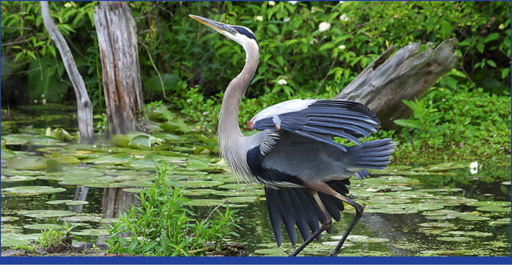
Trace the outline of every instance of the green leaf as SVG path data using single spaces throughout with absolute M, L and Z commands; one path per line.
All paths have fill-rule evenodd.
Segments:
M 177 75 L 164 73 L 159 76 L 155 75 L 150 78 L 144 82 L 144 87 L 149 90 L 157 92 L 161 92 L 162 90 L 162 82 L 163 84 L 163 90 L 168 91 L 174 90 L 178 85 L 178 83 L 182 80 Z M 161 78 L 163 80 L 160 80 L 160 76 Z
M 483 53 L 485 46 L 486 45 L 482 42 L 479 42 L 476 46 L 477 50 L 481 53 Z
M 510 72 L 510 68 L 506 68 L 502 70 L 502 77 L 503 79 L 507 77 L 508 76 Z
M 404 119 L 398 119 L 393 122 L 401 126 L 411 128 L 421 129 L 421 125 L 420 121 L 416 120 Z
M 484 41 L 485 43 L 496 40 L 500 38 L 500 34 L 496 32 L 489 34 L 485 39 Z
M 496 66 L 495 62 L 491 60 L 487 60 L 487 64 L 492 67 L 496 67 Z

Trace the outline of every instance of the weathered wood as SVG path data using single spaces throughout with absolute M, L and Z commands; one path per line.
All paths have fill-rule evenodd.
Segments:
M 388 129 L 394 129 L 398 127 L 392 122 L 397 119 L 410 117 L 411 111 L 402 101 L 403 99 L 410 100 L 423 97 L 428 91 L 431 86 L 443 75 L 452 69 L 455 65 L 457 59 L 454 50 L 457 44 L 457 40 L 453 38 L 442 42 L 436 49 L 429 48 L 425 51 L 418 53 L 420 47 L 420 43 L 412 43 L 400 49 L 392 56 L 388 58 L 390 54 L 394 51 L 394 46 L 391 47 L 365 69 L 348 85 L 334 98 L 359 102 L 367 106 L 375 112 L 381 121 L 382 127 Z
M 94 17 L 101 57 L 102 65 L 102 77 L 103 81 L 109 130 L 109 134 L 125 134 L 136 130 L 144 114 L 142 88 L 139 67 L 136 26 L 131 11 L 126 2 L 112 2 L 100 2 L 96 9 Z
M 47 1 L 41 1 L 41 9 L 43 20 L 45 27 L 58 49 L 74 89 L 77 100 L 79 135 L 80 133 L 80 143 L 85 144 L 93 144 L 94 140 L 92 105 L 87 93 L 84 81 L 79 72 L 75 63 L 71 52 L 64 38 L 57 28 L 50 15 L 49 6 Z

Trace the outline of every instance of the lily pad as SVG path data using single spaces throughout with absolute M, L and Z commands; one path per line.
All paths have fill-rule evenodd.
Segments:
M 104 229 L 83 229 L 85 230 L 76 231 L 72 231 L 71 234 L 81 236 L 105 236 L 109 235 L 109 234 L 108 230 Z
M 15 158 L 8 160 L 10 169 L 31 170 L 35 170 L 46 169 L 46 161 L 47 159 L 43 157 L 25 157 L 21 158 Z
M 151 148 L 151 144 L 149 135 L 139 135 L 134 137 L 133 137 L 130 141 L 128 145 L 133 148 L 149 149 Z
M 29 224 L 31 225 L 26 225 L 23 227 L 27 229 L 38 230 L 47 230 L 51 229 L 58 230 L 62 230 L 62 228 L 60 225 L 56 224 Z
M 254 254 L 258 255 L 271 256 L 283 256 L 288 255 L 285 250 L 286 249 L 280 248 L 271 248 L 269 249 L 256 249 L 254 252 Z
M 8 159 L 16 157 L 16 153 L 13 151 L 5 148 L 1 148 L 1 158 L 4 159 Z
M 189 188 L 209 188 L 219 186 L 225 183 L 218 181 L 179 181 L 176 183 L 180 186 L 186 187 Z
M 81 214 L 79 215 L 69 216 L 67 217 L 59 218 L 59 220 L 71 222 L 99 222 L 102 220 L 101 216 L 93 215 L 85 215 Z
M 64 204 L 70 206 L 85 205 L 90 203 L 86 201 L 70 200 L 56 200 L 52 201 L 49 201 L 45 203 L 53 205 Z
M 112 155 L 107 155 L 92 159 L 88 159 L 84 160 L 84 162 L 91 163 L 99 164 L 116 165 L 121 165 L 129 162 L 133 160 L 133 157 L 129 155 L 125 154 L 114 154 Z
M 506 226 L 510 226 L 511 222 L 511 219 L 509 218 L 501 218 L 503 219 L 498 219 L 494 221 L 490 221 L 489 224 L 491 226 L 500 226 L 504 225 Z
M 452 235 L 461 236 L 466 236 L 483 237 L 488 237 L 493 235 L 493 234 L 488 232 L 470 231 L 448 231 L 447 233 Z
M 437 237 L 436 239 L 440 241 L 457 242 L 466 242 L 471 241 L 474 239 L 467 237 L 459 237 L 456 236 L 452 237 Z
M 17 213 L 24 216 L 36 218 L 44 218 L 59 217 L 63 217 L 76 215 L 76 213 L 68 211 L 58 210 L 21 210 L 17 212 Z
M 1 246 L 4 247 L 13 247 L 25 245 L 29 245 L 29 244 L 36 239 L 34 239 L 28 236 L 23 234 L 13 233 L 2 233 L 1 238 Z
M 67 189 L 47 186 L 20 186 L 16 187 L 6 188 L 2 189 L 2 194 L 9 194 L 20 195 L 25 196 L 30 195 L 49 194 L 54 193 L 65 192 L 66 190 Z
M 139 160 L 134 160 L 126 164 L 125 164 L 128 168 L 136 170 L 149 171 L 154 171 L 155 169 L 155 160 L 145 159 L 137 159 Z
M 194 170 L 206 170 L 210 168 L 209 164 L 203 161 L 196 159 L 187 159 L 187 163 L 186 165 L 187 169 Z
M 6 176 L 2 175 L 1 178 L 1 182 L 5 183 L 16 182 L 32 181 L 37 179 L 36 177 L 24 176 Z
M 19 217 L 11 216 L 1 216 L 1 218 L 0 222 L 2 223 L 6 222 L 15 221 L 19 219 Z

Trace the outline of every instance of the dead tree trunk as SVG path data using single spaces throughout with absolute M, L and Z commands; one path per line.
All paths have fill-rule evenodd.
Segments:
M 137 129 L 144 116 L 142 89 L 139 67 L 136 26 L 131 11 L 126 2 L 112 2 L 100 2 L 96 9 L 94 17 L 102 63 L 102 76 L 103 80 L 107 114 L 109 129 L 109 136 L 113 134 L 126 134 Z
M 92 106 L 86 90 L 84 82 L 77 68 L 70 50 L 65 40 L 57 28 L 50 15 L 49 6 L 47 1 L 41 1 L 41 10 L 44 24 L 47 31 L 50 35 L 61 55 L 64 65 L 74 89 L 77 100 L 78 124 L 81 144 L 93 144 L 94 140 Z
M 442 42 L 436 49 L 429 48 L 425 51 L 418 53 L 420 47 L 420 43 L 411 43 L 397 51 L 392 57 L 388 58 L 395 51 L 395 46 L 392 46 L 367 67 L 348 85 L 334 98 L 359 102 L 367 106 L 374 111 L 381 121 L 382 127 L 388 129 L 394 129 L 398 127 L 392 122 L 397 119 L 410 117 L 411 111 L 402 101 L 403 99 L 410 100 L 423 97 L 428 91 L 431 86 L 443 75 L 452 69 L 455 65 L 457 59 L 454 50 L 457 44 L 457 40 L 453 38 Z

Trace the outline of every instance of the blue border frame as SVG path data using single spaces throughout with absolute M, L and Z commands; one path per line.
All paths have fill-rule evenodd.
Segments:
M 5 264 L 282 264 L 366 264 L 512 264 L 512 257 L 297 257 L 293 258 L 285 257 L 0 257 L 0 263 Z

